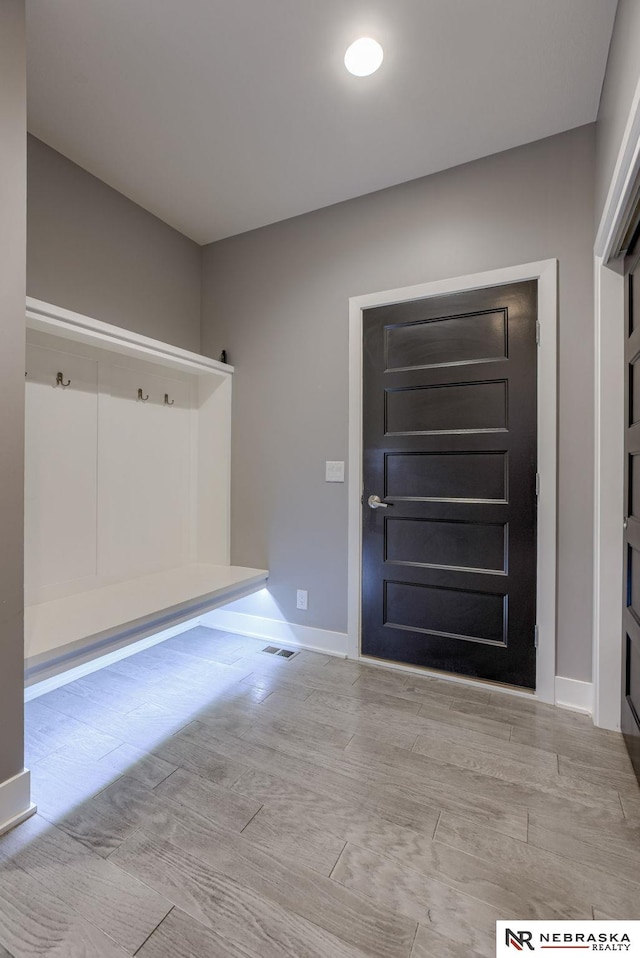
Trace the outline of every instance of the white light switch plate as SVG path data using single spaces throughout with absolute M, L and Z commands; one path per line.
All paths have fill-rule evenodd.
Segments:
M 326 461 L 326 482 L 344 482 L 344 461 Z

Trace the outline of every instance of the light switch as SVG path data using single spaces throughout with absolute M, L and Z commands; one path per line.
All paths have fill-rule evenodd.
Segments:
M 326 461 L 326 482 L 344 482 L 344 461 Z

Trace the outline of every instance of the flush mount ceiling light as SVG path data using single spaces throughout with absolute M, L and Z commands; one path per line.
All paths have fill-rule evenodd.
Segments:
M 350 73 L 356 76 L 367 76 L 372 74 L 381 66 L 383 59 L 383 49 L 377 41 L 368 37 L 364 37 L 357 40 L 348 47 L 344 59 L 345 66 Z

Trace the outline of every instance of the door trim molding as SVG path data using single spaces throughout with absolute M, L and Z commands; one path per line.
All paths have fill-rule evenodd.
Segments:
M 622 613 L 623 590 L 624 434 L 622 426 L 624 417 L 624 278 L 622 274 L 606 266 L 601 257 L 596 256 L 594 263 L 594 336 L 595 340 L 594 385 L 594 537 L 592 659 L 593 703 L 593 721 L 596 726 L 613 730 L 620 730 L 622 690 Z
M 621 230 L 628 220 L 634 198 L 634 189 L 640 170 L 640 79 L 637 84 L 617 158 L 597 233 L 594 248 L 595 256 L 600 258 L 604 264 L 617 255 L 616 240 L 620 239 Z
M 536 682 L 536 698 L 553 703 L 555 699 L 556 625 L 556 525 L 557 489 L 557 259 L 550 259 L 532 263 L 352 297 L 349 301 L 349 418 L 348 477 L 348 657 L 360 659 L 361 531 L 362 458 L 362 311 L 367 308 L 472 289 L 532 280 L 538 280 L 538 320 L 540 324 L 540 346 L 538 352 L 538 470 L 540 474 L 540 492 L 538 501 L 537 552 L 537 620 L 539 631 Z
M 634 198 L 634 187 L 640 174 L 640 81 L 638 81 L 601 218 L 594 247 L 594 283 L 595 305 L 594 329 L 595 349 L 594 377 L 595 383 L 594 504 L 593 706 L 594 725 L 613 730 L 620 730 L 622 684 L 623 517 L 625 513 L 623 497 L 624 473 L 624 439 L 622 426 L 624 414 L 624 278 L 620 262 L 614 259 L 618 253 L 617 243 L 630 214 Z

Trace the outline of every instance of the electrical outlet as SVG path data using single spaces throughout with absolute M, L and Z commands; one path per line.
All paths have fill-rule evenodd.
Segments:
M 302 610 L 308 610 L 308 594 L 307 590 L 297 589 L 297 609 Z

